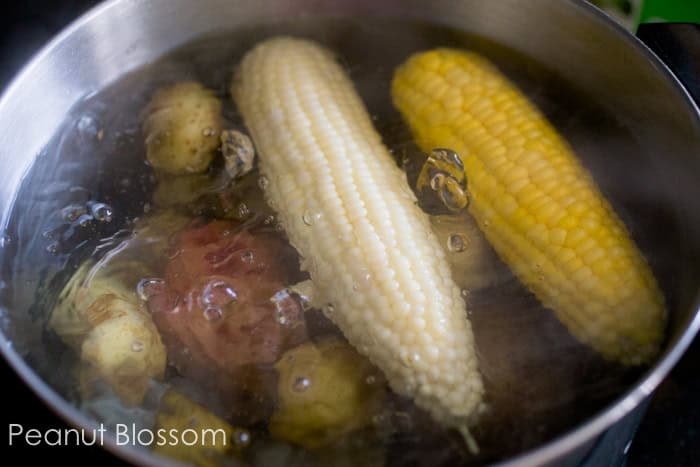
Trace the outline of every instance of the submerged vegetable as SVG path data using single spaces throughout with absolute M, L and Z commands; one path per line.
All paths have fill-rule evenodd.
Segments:
M 285 353 L 275 366 L 279 373 L 277 406 L 270 421 L 269 430 L 274 437 L 296 443 L 309 449 L 313 449 L 338 440 L 346 434 L 369 425 L 380 405 L 383 394 L 383 386 L 375 375 L 376 371 L 369 361 L 359 355 L 345 343 L 336 338 L 328 338 L 317 344 L 307 343 Z
M 552 309 L 573 335 L 609 358 L 631 365 L 647 363 L 657 354 L 664 335 L 666 315 L 663 296 L 644 258 L 631 239 L 625 227 L 568 145 L 539 111 L 487 61 L 476 54 L 451 49 L 440 49 L 413 56 L 396 71 L 392 87 L 394 102 L 409 123 L 421 148 L 426 151 L 436 147 L 448 147 L 460 153 L 467 178 L 470 200 L 469 211 L 500 256 L 547 307 Z
M 221 465 L 228 457 L 237 452 L 250 443 L 250 434 L 245 430 L 235 428 L 225 421 L 183 395 L 173 390 L 169 390 L 162 398 L 156 421 L 156 432 L 162 434 L 154 448 L 154 452 L 169 458 L 195 465 L 204 467 Z M 188 430 L 193 430 L 197 437 L 197 442 L 192 444 L 182 435 Z
M 294 341 L 300 337 L 293 335 L 298 331 L 303 332 L 303 316 L 296 316 L 283 326 L 279 323 L 274 305 L 270 299 L 283 288 L 294 272 L 284 268 L 294 261 L 294 253 L 275 235 L 268 232 L 252 233 L 236 222 L 214 221 L 201 226 L 192 226 L 178 233 L 176 237 L 172 257 L 166 268 L 165 284 L 174 304 L 173 309 L 164 308 L 163 296 L 152 297 L 153 317 L 163 333 L 179 342 L 172 344 L 174 348 L 186 347 L 191 350 L 190 358 L 201 360 L 202 365 L 213 366 L 224 371 L 232 371 L 243 365 L 254 363 L 262 364 L 275 362 L 283 350 L 286 340 Z
M 204 196 L 224 189 L 229 180 L 222 182 L 209 176 L 208 174 L 198 174 L 174 176 L 167 174 L 158 177 L 158 182 L 155 190 L 153 194 L 153 202 L 156 207 L 164 208 L 175 207 L 182 207 L 187 208 L 195 203 Z
M 202 172 L 207 169 L 213 158 L 214 152 L 219 146 L 222 123 L 221 115 L 221 102 L 212 93 L 197 82 L 182 82 L 157 90 L 146 109 L 146 116 L 143 126 L 143 132 L 146 137 L 147 159 L 155 169 L 178 175 Z
M 172 253 L 167 265 L 163 290 L 149 297 L 149 308 L 169 351 L 169 360 L 181 373 L 218 392 L 227 392 L 225 396 L 236 411 L 249 410 L 251 417 L 259 417 L 270 404 L 272 371 L 257 367 L 273 364 L 285 350 L 305 340 L 306 330 L 301 310 L 284 316 L 284 323 L 271 298 L 288 283 L 296 281 L 295 272 L 288 265 L 296 263 L 296 254 L 276 234 L 268 231 L 252 231 L 250 226 L 230 221 L 214 221 L 201 225 L 193 225 L 175 234 Z M 250 397 L 249 407 L 242 407 Z
M 183 224 L 182 218 L 167 212 L 145 220 L 137 225 L 133 236 L 118 246 L 97 263 L 85 262 L 74 274 L 61 293 L 57 304 L 50 317 L 49 327 L 68 344 L 80 352 L 82 380 L 89 381 L 96 377 L 105 380 L 123 401 L 136 404 L 141 401 L 152 378 L 160 378 L 163 374 L 166 362 L 166 352 L 159 335 L 146 309 L 135 293 L 138 277 L 149 276 L 151 271 L 141 261 L 144 256 L 157 255 L 163 251 L 168 238 L 163 232 Z M 86 392 L 87 388 L 84 383 L 81 388 Z
M 150 379 L 162 377 L 165 366 L 165 349 L 159 335 L 148 314 L 134 293 L 112 277 L 99 275 L 100 268 L 88 262 L 78 269 L 60 295 L 58 304 L 51 315 L 49 326 L 67 343 L 80 352 L 82 369 L 105 380 L 124 402 L 138 404 L 146 392 Z
M 477 412 L 482 400 L 483 386 L 477 367 L 472 332 L 460 291 L 452 279 L 445 254 L 430 227 L 428 216 L 420 210 L 403 174 L 391 158 L 350 80 L 328 51 L 313 42 L 290 38 L 275 38 L 261 43 L 243 58 L 231 91 L 258 148 L 260 169 L 269 181 L 265 197 L 277 212 L 286 233 L 303 258 L 302 267 L 310 273 L 318 300 L 329 304 L 327 314 L 340 328 L 353 346 L 383 370 L 394 392 L 411 397 L 436 418 L 452 426 L 465 427 Z

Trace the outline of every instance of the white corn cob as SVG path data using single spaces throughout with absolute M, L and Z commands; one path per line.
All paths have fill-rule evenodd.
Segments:
M 244 57 L 231 90 L 260 153 L 260 169 L 269 182 L 266 193 L 269 204 L 276 210 L 290 240 L 304 259 L 301 266 L 310 273 L 317 299 L 329 303 L 328 314 L 356 349 L 383 370 L 394 392 L 409 396 L 441 422 L 463 429 L 473 418 L 482 401 L 483 385 L 477 366 L 472 332 L 460 290 L 453 281 L 444 251 L 432 231 L 428 216 L 419 209 L 403 173 L 393 161 L 353 85 L 329 52 L 313 42 L 291 38 L 274 38 L 260 44 Z

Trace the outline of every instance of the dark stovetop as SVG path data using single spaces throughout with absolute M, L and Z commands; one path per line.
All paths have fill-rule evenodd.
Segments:
M 700 405 L 697 401 L 697 396 L 700 392 L 700 339 L 692 346 L 668 378 L 661 384 L 652 401 L 630 450 L 627 465 L 632 466 L 685 466 L 700 465 Z M 93 0 L 22 0 L 3 7 L 3 14 L 0 20 L 0 89 L 4 86 L 21 65 L 41 46 L 65 25 L 97 2 Z M 25 464 L 44 460 L 49 453 L 55 463 L 74 462 L 77 458 L 82 463 L 109 465 L 123 465 L 123 463 L 102 449 L 95 447 L 75 447 L 33 448 L 26 445 L 9 447 L 6 429 L 12 423 L 20 423 L 27 428 L 32 427 L 44 431 L 51 428 L 62 428 L 66 425 L 50 411 L 24 384 L 4 361 L 0 358 L 0 379 L 3 383 L 2 395 L 4 399 L 3 409 L 0 413 L 0 450 L 5 453 L 10 450 Z

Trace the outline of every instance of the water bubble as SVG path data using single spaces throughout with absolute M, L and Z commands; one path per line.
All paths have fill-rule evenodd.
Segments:
M 61 215 L 63 219 L 67 222 L 74 222 L 79 219 L 82 215 L 87 214 L 87 210 L 84 206 L 76 205 L 71 205 L 64 207 L 61 211 Z
M 365 381 L 367 383 L 365 384 L 372 385 L 376 383 L 376 377 L 373 375 L 369 375 L 369 377 L 368 375 Z
M 143 342 L 138 340 L 134 340 L 131 344 L 131 350 L 134 352 L 141 352 L 144 348 L 144 344 Z
M 270 299 L 274 304 L 278 323 L 283 326 L 298 322 L 302 315 L 304 310 L 304 308 L 301 297 L 289 289 L 285 288 L 274 294 Z
M 305 211 L 302 217 L 303 222 L 308 226 L 311 226 L 317 221 L 321 218 L 321 213 L 317 212 L 313 212 L 310 210 L 306 210 L 308 211 Z
M 251 250 L 247 250 L 243 252 L 242 252 L 240 256 L 241 260 L 245 263 L 252 263 L 254 259 L 254 254 Z
M 302 293 L 295 292 L 294 295 L 297 299 L 299 304 L 301 307 L 302 311 L 308 311 L 312 309 L 311 301 L 308 295 L 305 295 Z
M 223 311 L 218 307 L 214 306 L 210 306 L 205 309 L 203 313 L 205 320 L 212 322 L 220 319 L 223 315 Z
M 269 186 L 269 182 L 268 178 L 264 176 L 260 176 L 258 180 L 258 186 L 263 190 L 264 190 Z
M 9 234 L 4 234 L 0 235 L 0 248 L 2 248 L 8 246 L 11 242 L 12 240 Z
M 353 283 L 352 287 L 353 291 L 358 291 L 363 289 L 370 285 L 371 281 L 371 275 L 366 268 L 362 268 L 357 276 L 357 280 Z
M 422 189 L 425 180 L 428 180 L 430 188 L 437 193 L 440 200 L 450 211 L 458 212 L 464 209 L 469 203 L 469 198 L 466 191 L 467 183 L 464 172 L 464 168 L 460 158 L 453 150 L 437 148 L 433 150 L 424 164 L 418 181 L 419 183 L 418 188 Z
M 144 301 L 148 301 L 150 297 L 161 292 L 163 289 L 165 282 L 163 279 L 157 278 L 142 278 L 138 283 L 136 287 L 136 293 L 140 300 Z
M 444 182 L 441 186 L 438 192 L 439 197 L 444 205 L 450 210 L 454 212 L 459 212 L 468 206 L 469 202 L 469 198 L 466 192 L 454 178 L 446 178 Z
M 207 127 L 202 130 L 202 135 L 206 137 L 210 137 L 215 135 L 216 134 L 216 130 L 215 129 L 211 127 Z
M 468 238 L 463 234 L 459 233 L 455 233 L 448 236 L 447 243 L 447 247 L 450 252 L 459 253 L 465 251 L 468 245 Z
M 331 318 L 335 312 L 335 308 L 330 302 L 323 307 L 322 311 L 325 316 L 329 318 Z
M 79 132 L 87 134 L 89 136 L 96 136 L 98 133 L 98 125 L 95 118 L 90 115 L 82 115 L 78 120 L 76 126 Z
M 439 161 L 445 162 L 459 169 L 463 169 L 464 167 L 463 163 L 459 155 L 453 150 L 445 148 L 436 148 L 431 151 L 430 157 L 431 157 Z
M 143 204 L 143 213 L 146 214 L 150 212 L 151 210 L 151 204 L 147 202 Z
M 220 307 L 224 307 L 238 300 L 238 296 L 237 293 L 233 287 L 226 282 L 221 280 L 215 280 L 207 284 L 202 291 L 201 300 L 203 304 L 209 308 L 217 308 L 221 313 Z
M 430 186 L 432 190 L 437 192 L 442 186 L 444 184 L 445 176 L 445 175 L 441 173 L 436 173 L 430 180 Z
M 59 252 L 59 248 L 60 250 L 59 243 L 57 242 L 53 242 L 46 247 L 46 251 L 50 254 L 56 256 Z
M 231 438 L 234 445 L 239 448 L 246 447 L 251 444 L 251 435 L 248 431 L 243 429 L 237 428 L 232 433 Z
M 240 219 L 242 219 L 248 216 L 250 213 L 248 206 L 244 203 L 240 203 L 237 208 L 237 212 L 239 220 Z
M 465 289 L 462 289 L 461 292 L 462 297 L 467 298 L 470 294 L 469 290 Z
M 90 210 L 92 215 L 97 221 L 102 222 L 111 222 L 113 218 L 113 212 L 112 208 L 108 205 L 104 203 L 95 203 L 90 206 Z
M 87 214 L 83 214 L 78 218 L 77 223 L 80 227 L 88 227 L 93 220 L 93 218 L 91 215 Z
M 310 386 L 311 382 L 308 378 L 304 377 L 298 377 L 294 382 L 292 386 L 292 390 L 296 392 L 303 392 L 307 390 Z
M 270 215 L 266 217 L 263 222 L 264 225 L 270 225 L 274 222 L 275 218 L 273 215 Z

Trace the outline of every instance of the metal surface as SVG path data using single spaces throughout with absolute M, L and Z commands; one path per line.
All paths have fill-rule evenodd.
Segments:
M 684 23 L 649 23 L 640 26 L 636 36 L 651 48 L 673 71 L 696 101 L 700 103 L 700 24 Z
M 700 250 L 700 211 L 696 208 L 700 193 L 700 121 L 698 109 L 668 69 L 636 39 L 592 7 L 577 1 L 531 0 L 525 8 L 520 1 L 439 0 L 431 2 L 416 0 L 276 0 L 261 2 L 236 0 L 110 0 L 84 15 L 42 50 L 10 85 L 0 100 L 0 233 L 7 222 L 14 194 L 33 160 L 63 120 L 70 107 L 81 98 L 100 89 L 135 68 L 192 39 L 214 31 L 230 29 L 244 23 L 269 21 L 301 15 L 370 15 L 423 18 L 474 33 L 517 50 L 541 62 L 618 115 L 622 124 L 634 129 L 644 148 L 658 156 L 659 174 L 673 186 L 674 215 L 683 232 L 688 255 L 678 259 L 679 305 L 670 322 L 668 347 L 660 360 L 629 393 L 585 424 L 542 447 L 515 458 L 507 464 L 572 465 L 583 459 L 600 434 L 646 399 L 679 358 L 699 328 L 697 292 L 697 260 Z M 3 355 L 33 390 L 71 424 L 91 428 L 90 420 L 62 399 L 35 374 L 2 333 L 0 343 Z M 150 465 L 163 461 L 143 451 L 118 446 L 108 438 L 105 446 L 131 462 Z

